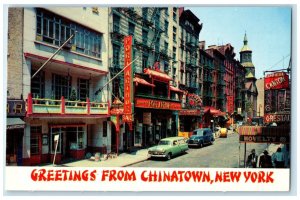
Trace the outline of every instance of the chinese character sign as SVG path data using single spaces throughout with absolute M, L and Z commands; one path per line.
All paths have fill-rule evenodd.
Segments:
M 132 59 L 132 36 L 126 36 L 124 39 L 124 67 L 126 67 L 124 71 L 124 115 L 123 120 L 129 122 L 133 121 L 133 118 L 128 116 L 133 114 L 133 76 L 132 63 L 131 65 Z

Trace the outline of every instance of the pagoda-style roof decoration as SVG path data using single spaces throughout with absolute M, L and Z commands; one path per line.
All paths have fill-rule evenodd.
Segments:
M 241 50 L 240 52 L 251 51 L 252 51 L 248 45 L 248 42 L 246 33 L 245 32 L 244 41 L 244 45 Z
M 137 84 L 141 84 L 146 86 L 155 87 L 155 85 L 150 83 L 143 79 L 138 77 L 134 77 L 133 81 Z
M 144 71 L 145 74 L 149 75 L 150 78 L 153 78 L 165 81 L 169 81 L 173 80 L 172 78 L 165 73 L 162 72 L 158 70 L 154 70 L 147 68 L 145 68 Z

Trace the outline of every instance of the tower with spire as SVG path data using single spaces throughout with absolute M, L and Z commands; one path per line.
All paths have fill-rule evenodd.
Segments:
M 245 76 L 246 82 L 245 84 L 246 106 L 247 117 L 256 117 L 257 111 L 256 113 L 257 103 L 257 97 L 258 93 L 256 85 L 255 68 L 255 67 L 252 62 L 252 51 L 248 45 L 248 41 L 246 33 L 245 32 L 243 44 L 244 42 L 244 44 L 240 52 L 240 61 L 241 65 L 245 68 L 246 72 Z

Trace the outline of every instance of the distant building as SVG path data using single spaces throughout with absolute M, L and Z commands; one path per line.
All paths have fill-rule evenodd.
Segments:
M 261 78 L 257 80 L 256 83 L 258 93 L 257 100 L 257 116 L 259 117 L 263 117 L 264 115 L 264 107 L 265 109 L 264 102 L 264 94 L 265 96 L 264 89 L 264 78 Z
M 252 62 L 252 51 L 249 47 L 246 33 L 245 32 L 244 40 L 244 44 L 240 52 L 240 61 L 243 66 L 246 70 L 245 79 L 246 77 L 245 88 L 245 96 L 246 100 L 245 105 L 247 116 L 247 118 L 256 117 L 257 111 L 257 99 L 258 93 L 256 85 L 255 68 Z

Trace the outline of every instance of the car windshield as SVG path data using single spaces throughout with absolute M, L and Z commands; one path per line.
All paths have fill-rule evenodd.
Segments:
M 193 135 L 203 135 L 203 130 L 195 130 L 197 131 L 193 131 Z
M 169 145 L 170 143 L 170 141 L 162 140 L 157 144 L 160 145 Z
M 192 137 L 191 135 L 191 139 L 200 139 L 202 137 L 193 135 Z

